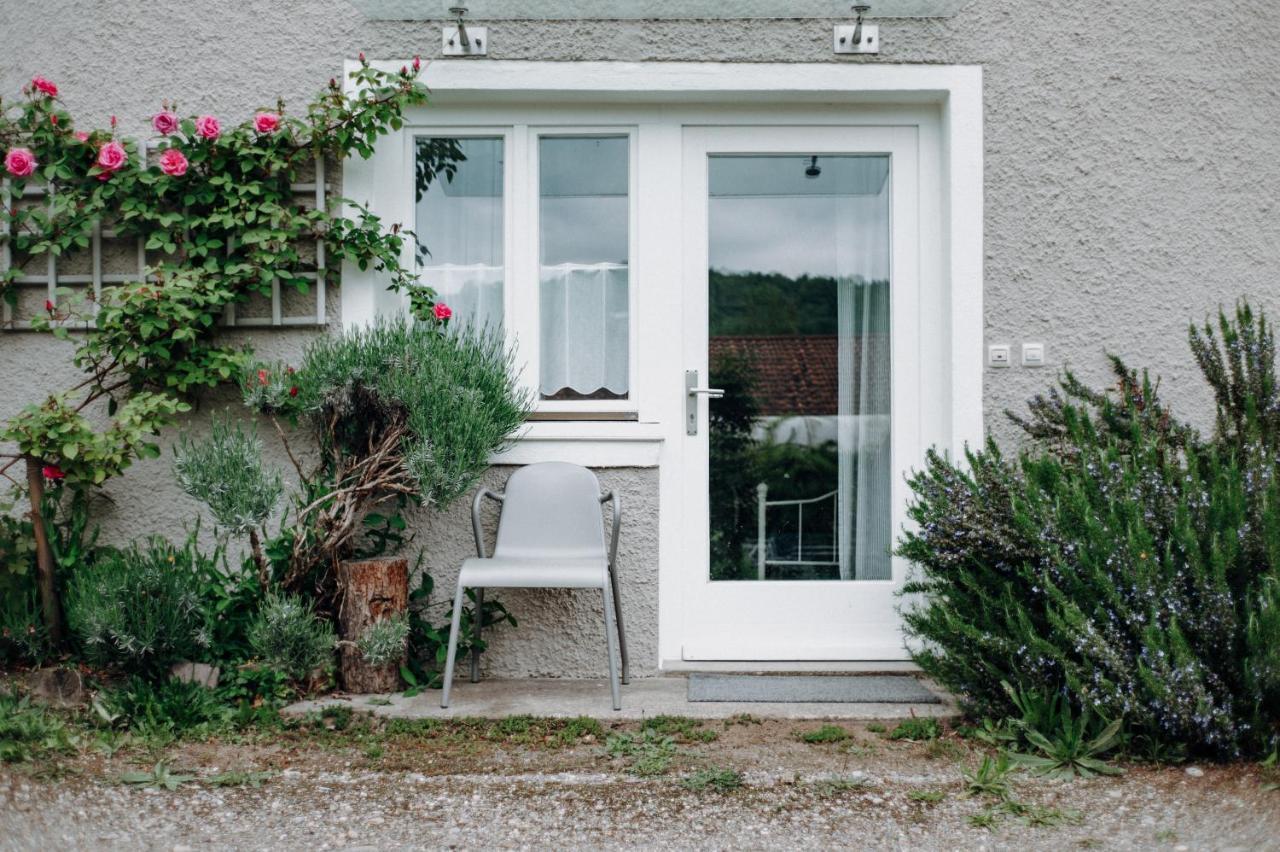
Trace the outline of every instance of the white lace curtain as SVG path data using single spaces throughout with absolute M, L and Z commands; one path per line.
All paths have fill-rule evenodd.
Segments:
M 628 269 L 625 264 L 611 263 L 576 264 L 564 263 L 541 267 L 540 320 L 540 390 L 543 396 L 553 396 L 567 390 L 581 396 L 598 395 L 602 391 L 619 398 L 628 394 L 629 356 L 628 331 Z
M 504 267 L 477 263 L 468 265 L 448 264 L 421 268 L 421 281 L 436 290 L 439 299 L 454 311 L 454 323 L 472 325 L 478 328 L 501 328 L 503 320 L 503 291 Z

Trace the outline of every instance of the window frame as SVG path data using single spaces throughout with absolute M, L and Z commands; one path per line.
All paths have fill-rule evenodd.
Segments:
M 637 416 L 638 313 L 638 192 L 639 186 L 638 127 L 633 124 L 611 125 L 562 123 L 550 124 L 405 124 L 406 203 L 416 230 L 417 214 L 415 171 L 418 138 L 503 139 L 503 241 L 503 325 L 505 338 L 516 347 L 517 358 L 523 365 L 522 382 L 534 395 L 534 418 L 561 421 L 578 416 L 585 420 L 615 419 L 630 420 Z M 540 140 L 549 137 L 627 138 L 628 146 L 628 396 L 622 399 L 578 400 L 544 400 L 540 394 L 540 224 Z M 400 309 L 408 311 L 407 298 L 400 298 Z M 417 270 L 416 254 L 410 258 Z

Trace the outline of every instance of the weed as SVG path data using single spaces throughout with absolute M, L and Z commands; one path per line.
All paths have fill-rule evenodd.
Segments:
M 1154 837 L 1157 842 L 1164 843 L 1173 843 L 1177 841 L 1178 837 L 1176 831 L 1169 829 L 1163 829 L 1156 832 Z
M 969 816 L 967 820 L 971 826 L 991 830 L 997 826 L 1000 820 L 1000 815 L 994 808 L 987 808 Z
M 925 741 L 937 739 L 941 734 L 941 727 L 936 718 L 928 717 L 922 718 L 912 717 L 902 720 L 889 734 L 889 738 L 893 740 Z
M 644 729 L 637 735 L 622 733 L 610 735 L 606 742 L 606 749 L 610 756 L 627 758 L 631 760 L 629 771 L 633 774 L 643 777 L 659 776 L 666 773 L 678 751 L 675 739 L 668 735 L 660 734 L 652 729 Z
M 741 774 L 735 770 L 727 769 L 710 768 L 697 771 L 681 780 L 681 785 L 687 789 L 696 791 L 713 790 L 717 792 L 726 792 L 741 788 L 744 782 Z
M 825 798 L 856 790 L 860 790 L 871 786 L 871 782 L 865 777 L 844 777 L 824 779 L 814 782 L 813 789 L 818 795 Z
M 758 725 L 762 725 L 762 720 L 755 716 L 749 713 L 739 713 L 731 716 L 723 721 L 724 728 L 728 728 L 737 725 L 743 726 Z
M 367 758 L 373 760 L 381 758 L 384 753 L 384 747 L 379 744 L 370 744 L 365 747 L 364 753 Z
M 815 730 L 797 733 L 797 737 L 803 742 L 809 744 L 824 744 L 844 741 L 850 739 L 850 734 L 841 726 L 826 724 Z
M 0 692 L 0 763 L 27 762 L 47 759 L 55 755 L 74 753 L 79 740 L 63 721 L 43 708 L 32 705 L 28 697 L 20 697 L 16 691 L 10 693 Z
M 94 706 L 97 717 L 109 727 L 123 728 L 157 744 L 184 736 L 209 736 L 226 726 L 231 712 L 214 691 L 196 683 L 188 683 L 173 679 L 155 683 L 133 676 L 122 687 L 104 692 Z
M 157 762 L 151 771 L 142 772 L 138 771 L 123 773 L 120 777 L 120 781 L 127 784 L 173 791 L 184 784 L 195 780 L 195 776 L 188 774 L 173 774 L 166 762 Z
M 937 790 L 913 790 L 908 793 L 908 798 L 912 801 L 930 805 L 939 803 L 945 799 L 947 795 L 945 791 Z
M 344 731 L 349 728 L 354 717 L 354 713 L 351 707 L 343 705 L 331 705 L 320 709 L 319 720 L 323 727 L 336 731 Z
M 865 727 L 868 732 L 875 733 L 884 733 L 888 730 L 885 725 L 878 723 L 868 723 Z
M 374 697 L 366 701 L 367 704 L 377 706 L 390 706 L 393 702 L 386 698 Z
M 701 721 L 681 716 L 660 715 L 644 720 L 641 724 L 641 731 L 651 730 L 657 733 L 671 736 L 684 743 L 707 743 L 715 741 L 719 737 L 719 733 L 713 729 L 704 728 Z
M 990 755 L 984 755 L 980 764 L 973 772 L 965 772 L 966 792 L 971 796 L 990 796 L 1002 800 L 1007 798 L 1010 793 L 1009 775 L 1012 771 L 1008 756 L 1001 752 L 994 761 Z
M 1027 826 L 1032 827 L 1052 827 L 1068 823 L 1077 824 L 1082 821 L 1079 813 L 1075 811 L 1063 811 L 1056 808 L 1051 808 L 1034 805 L 1024 806 L 1020 815 Z
M 1038 730 L 1028 729 L 1024 731 L 1025 738 L 1038 754 L 1017 753 L 1012 756 L 1015 762 L 1037 774 L 1056 778 L 1069 779 L 1077 775 L 1086 779 L 1097 775 L 1121 775 L 1123 770 L 1105 762 L 1101 757 L 1116 746 L 1121 723 L 1118 719 L 1110 723 L 1093 737 L 1089 733 L 1089 714 L 1086 708 L 1078 719 L 1073 720 L 1067 710 L 1060 728 L 1048 735 Z
M 269 771 L 233 770 L 204 778 L 204 783 L 213 787 L 228 787 L 247 786 L 255 789 L 261 787 L 264 782 L 273 776 L 275 772 Z
M 939 760 L 958 761 L 965 756 L 965 749 L 958 743 L 951 739 L 940 738 L 928 741 L 924 749 L 925 756 L 931 759 Z

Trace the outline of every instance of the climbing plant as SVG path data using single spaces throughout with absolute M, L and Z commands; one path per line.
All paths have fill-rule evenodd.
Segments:
M 53 563 L 40 513 L 45 487 L 82 489 L 103 484 L 139 459 L 159 453 L 152 437 L 187 409 L 197 392 L 238 377 L 250 355 L 218 334 L 225 308 L 271 292 L 273 285 L 306 292 L 319 277 L 334 281 L 341 259 L 382 272 L 393 290 L 405 293 L 422 321 L 438 324 L 435 295 L 401 261 L 406 233 L 348 199 L 344 211 L 301 205 L 293 188 L 318 159 L 337 162 L 349 156 L 371 157 L 378 137 L 401 127 L 404 109 L 427 101 L 418 60 L 394 73 L 373 68 L 362 57 L 351 76 L 356 95 L 345 95 L 336 78 L 297 115 L 279 102 L 234 125 L 209 114 L 184 115 L 169 101 L 151 118 L 154 138 L 148 146 L 120 136 L 113 116 L 108 128 L 81 130 L 60 100 L 56 83 L 35 76 L 12 107 L 0 103 L 0 141 L 6 186 L 0 220 L 16 262 L 0 274 L 0 297 L 15 305 L 21 261 L 44 255 L 61 256 L 89 248 L 95 223 L 143 243 L 153 262 L 141 280 L 104 289 L 100 297 L 59 289 L 32 323 L 35 330 L 74 340 L 74 362 L 86 375 L 74 388 L 56 390 L 0 427 L 0 438 L 17 448 L 0 459 L 0 475 L 8 477 L 15 463 L 25 460 L 45 622 L 56 642 L 61 633 L 61 617 L 52 580 Z M 450 174 L 459 155 L 454 142 L 438 140 L 433 155 L 436 172 Z M 319 240 L 330 262 L 322 265 L 302 249 Z

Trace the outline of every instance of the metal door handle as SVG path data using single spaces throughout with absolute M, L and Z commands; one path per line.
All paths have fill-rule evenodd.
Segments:
M 702 387 L 698 385 L 698 370 L 687 370 L 685 379 L 686 389 L 686 433 L 691 436 L 696 435 L 698 426 L 698 397 L 704 395 L 711 399 L 723 398 L 725 391 L 720 388 Z

